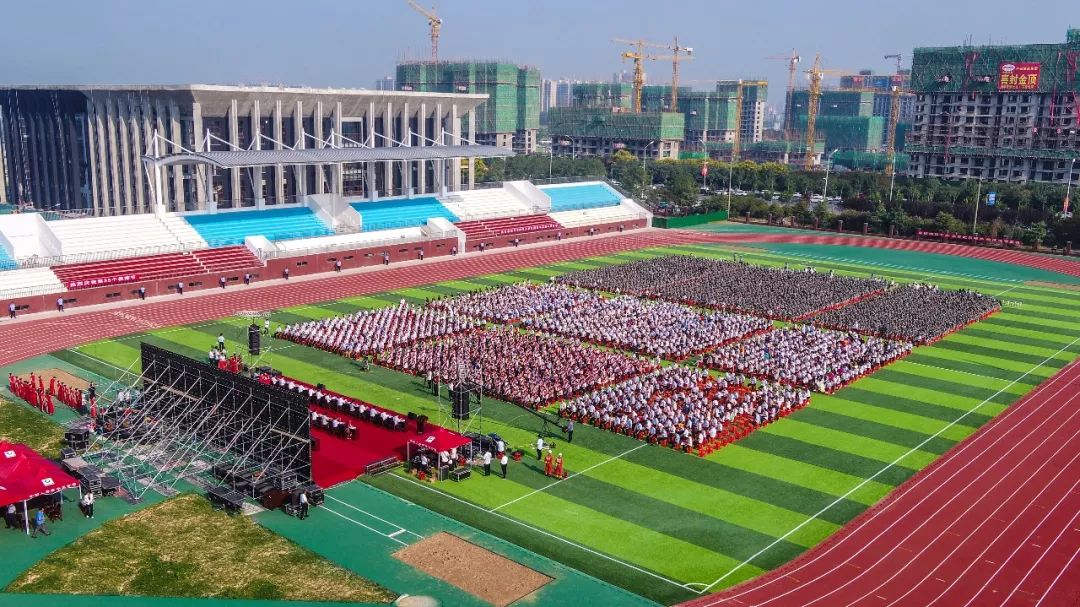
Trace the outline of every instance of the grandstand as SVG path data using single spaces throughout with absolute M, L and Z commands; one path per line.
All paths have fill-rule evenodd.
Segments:
M 184 215 L 187 221 L 210 246 L 241 245 L 248 236 L 262 236 L 272 241 L 279 240 L 325 236 L 334 233 L 309 207 L 298 206 L 282 209 L 250 210 L 204 214 Z
M 459 221 L 458 217 L 448 209 L 435 197 L 419 197 L 408 199 L 396 198 L 370 202 L 354 202 L 349 205 L 360 214 L 362 219 L 362 229 L 367 232 L 423 226 L 431 217 L 442 217 L 451 222 Z
M 557 212 L 619 205 L 623 196 L 604 183 L 589 183 L 587 184 L 571 184 L 542 186 L 538 188 L 551 198 L 551 212 Z
M 186 246 L 193 248 L 206 245 L 202 240 L 183 242 L 154 214 L 98 217 L 48 222 L 47 227 L 59 242 L 59 249 L 56 253 L 68 258 L 81 256 L 100 258 L 157 253 L 169 248 L 177 250 Z
M 0 246 L 0 271 L 13 269 L 17 267 L 17 265 L 14 259 L 12 259 L 3 246 Z
M 448 195 L 442 199 L 443 205 L 461 220 L 470 221 L 535 214 L 538 209 L 534 209 L 524 200 L 505 188 L 486 189 L 456 192 Z

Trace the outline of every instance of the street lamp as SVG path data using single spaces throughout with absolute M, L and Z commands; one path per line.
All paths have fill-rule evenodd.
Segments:
M 652 140 L 643 148 L 642 153 L 643 180 L 642 199 L 644 199 L 645 195 L 645 179 L 647 176 L 646 160 L 647 156 L 647 152 L 649 148 L 657 143 L 655 140 Z
M 1067 190 L 1065 199 L 1065 203 L 1063 206 L 1063 214 L 1068 213 L 1070 195 L 1071 191 L 1071 185 L 1072 181 L 1073 169 L 1076 161 L 1075 157 L 1071 159 L 1070 164 L 1069 174 L 1067 184 Z
M 839 150 L 835 148 L 832 152 L 828 153 L 827 157 L 826 168 L 826 172 L 823 191 L 823 202 L 827 203 L 827 193 L 829 173 L 831 168 L 832 156 Z
M 730 216 L 732 197 L 732 183 L 733 175 L 734 157 L 729 160 L 729 173 L 728 177 L 727 200 L 727 220 L 730 221 Z

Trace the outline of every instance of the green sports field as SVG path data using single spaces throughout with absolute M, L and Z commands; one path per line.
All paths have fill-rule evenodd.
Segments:
M 807 263 L 842 274 L 886 276 L 898 281 L 930 280 L 946 288 L 974 288 L 1007 301 L 1003 311 L 829 396 L 814 394 L 810 406 L 702 459 L 579 425 L 572 445 L 552 436 L 566 457 L 569 479 L 555 482 L 543 475 L 541 464 L 528 458 L 511 466 L 509 479 L 475 477 L 463 483 L 423 483 L 397 472 L 342 486 L 328 493 L 363 509 L 363 488 L 375 495 L 392 494 L 572 568 L 661 603 L 671 603 L 730 586 L 786 562 L 821 541 L 1077 356 L 1080 346 L 1080 292 L 1029 285 L 1026 281 L 1074 282 L 1065 276 L 984 261 L 849 247 L 791 248 L 774 245 L 739 250 L 749 262 L 774 265 Z M 441 414 L 417 379 L 381 368 L 361 373 L 347 360 L 325 352 L 273 340 L 266 362 L 290 375 L 403 412 L 423 412 L 438 422 Z M 675 253 L 730 259 L 731 251 L 711 244 L 643 250 L 276 311 L 273 321 L 287 323 L 410 301 L 422 303 L 425 299 L 524 280 L 545 280 L 559 273 Z M 235 342 L 242 338 L 243 319 L 227 319 L 193 326 L 164 329 L 86 345 L 51 355 L 83 372 L 111 378 L 134 365 L 142 340 L 202 359 L 220 331 Z M 541 429 L 541 421 L 511 404 L 485 399 L 483 432 L 498 432 L 513 446 L 528 447 Z M 264 519 L 264 523 L 340 563 L 348 558 L 317 534 L 299 533 L 286 522 Z M 395 590 L 401 590 L 367 571 L 360 572 Z M 400 501 L 403 521 L 412 507 Z M 393 507 L 379 516 L 393 521 Z

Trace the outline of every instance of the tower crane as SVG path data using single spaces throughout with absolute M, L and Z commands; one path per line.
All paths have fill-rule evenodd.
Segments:
M 806 139 L 806 149 L 804 159 L 804 169 L 809 170 L 813 169 L 814 146 L 814 135 L 815 125 L 820 105 L 820 100 L 822 89 L 822 80 L 827 75 L 846 74 L 846 70 L 825 69 L 821 68 L 821 56 L 819 52 L 816 56 L 812 68 L 806 71 L 809 77 L 808 104 Z
M 426 9 L 413 0 L 407 0 L 408 5 L 418 13 L 427 18 L 430 29 L 431 49 L 431 63 L 437 63 L 438 59 L 438 45 L 441 26 L 443 22 L 437 15 L 434 7 L 431 9 Z
M 642 56 L 644 48 L 652 48 L 669 50 L 673 54 L 664 57 L 658 56 L 643 56 L 643 59 L 660 60 L 670 59 L 672 63 L 672 87 L 670 99 L 670 111 L 677 111 L 679 76 L 679 65 L 681 61 L 693 59 L 693 48 L 680 46 L 676 35 L 672 45 L 650 42 L 640 39 L 635 40 L 620 38 L 613 39 L 614 42 L 626 44 L 636 47 L 634 53 Z M 635 87 L 638 87 L 637 82 L 637 61 L 635 67 Z M 623 59 L 632 58 L 627 53 L 623 53 Z M 635 92 L 635 96 L 640 98 L 640 93 Z M 642 71 L 642 87 L 644 75 Z M 640 102 L 637 108 L 640 112 Z
M 900 71 L 902 66 L 902 55 L 898 53 L 893 54 L 885 54 L 884 59 L 896 59 L 896 69 L 898 75 Z
M 774 56 L 766 57 L 767 60 L 781 60 L 788 63 L 789 77 L 786 93 L 785 116 L 784 127 L 785 139 L 789 140 L 793 140 L 793 105 L 792 101 L 795 85 L 797 69 L 801 59 L 794 48 L 789 56 Z
M 886 162 L 885 171 L 887 175 L 893 175 L 895 168 L 895 155 L 897 128 L 899 120 L 900 107 L 901 87 L 899 85 L 891 87 L 891 96 L 889 118 L 886 136 Z M 899 76 L 902 64 L 902 58 L 900 53 L 883 55 L 885 59 L 896 59 L 897 76 Z

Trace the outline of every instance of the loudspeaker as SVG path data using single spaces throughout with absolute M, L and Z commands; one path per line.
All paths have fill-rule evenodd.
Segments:
M 455 419 L 468 419 L 470 415 L 470 392 L 459 385 L 454 388 L 450 393 L 452 408 L 452 417 Z
M 261 336 L 259 326 L 253 323 L 248 327 L 249 354 L 254 355 L 259 355 L 261 347 Z

